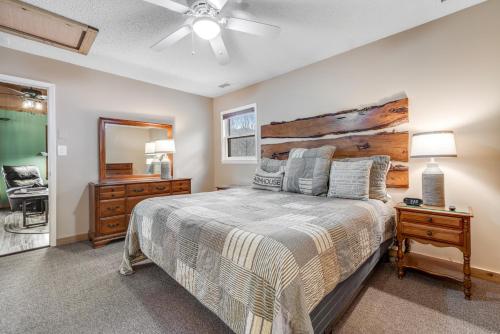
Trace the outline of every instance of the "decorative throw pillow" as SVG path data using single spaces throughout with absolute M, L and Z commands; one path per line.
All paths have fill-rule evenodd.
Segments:
M 281 171 L 284 172 L 287 161 L 288 160 L 281 160 L 265 158 L 262 158 L 260 164 L 260 169 L 266 172 L 273 173 Z
M 372 160 L 362 160 L 360 161 L 333 161 L 331 166 L 330 175 L 330 184 L 327 197 L 341 198 L 363 200 L 368 200 L 369 196 L 370 172 L 373 162 Z
M 376 155 L 376 156 L 356 158 L 350 158 L 335 160 L 338 161 L 345 161 L 349 162 L 367 160 L 372 160 L 373 162 L 370 173 L 370 179 L 369 198 L 381 200 L 385 202 L 388 200 L 387 195 L 386 180 L 387 176 L 390 166 L 390 156 L 384 155 Z
M 270 173 L 262 170 L 261 168 L 257 168 L 256 172 L 253 179 L 252 188 L 265 190 L 276 191 L 278 192 L 282 190 L 282 188 L 284 173 L 283 171 L 279 171 L 274 173 Z
M 295 148 L 290 151 L 285 170 L 285 174 L 283 182 L 283 190 L 285 191 L 313 195 L 322 195 L 326 193 L 328 189 L 328 180 L 331 160 L 335 150 L 335 146 L 324 146 L 319 148 L 311 149 Z

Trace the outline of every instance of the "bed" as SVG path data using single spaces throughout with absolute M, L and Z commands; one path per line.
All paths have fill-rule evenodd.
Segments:
M 367 201 L 342 199 L 303 195 L 291 192 L 274 192 L 249 188 L 237 188 L 222 191 L 184 196 L 148 199 L 137 205 L 130 220 L 120 272 L 124 274 L 132 274 L 134 262 L 147 258 L 157 264 L 237 333 L 324 333 L 329 331 L 355 297 L 379 260 L 391 244 L 395 230 L 392 204 L 373 199 Z M 389 156 L 390 160 L 384 179 L 388 188 L 408 188 L 408 98 L 404 98 L 378 105 L 281 122 L 272 122 L 261 127 L 261 158 L 287 160 L 292 149 L 315 149 L 326 145 L 335 146 L 334 159 L 351 158 L 363 158 L 378 155 Z
M 237 333 L 302 333 L 323 332 L 351 300 L 370 271 L 392 239 L 394 232 L 393 206 L 378 200 L 359 201 L 312 196 L 283 192 L 272 192 L 243 187 L 223 191 L 147 199 L 137 205 L 130 220 L 120 272 L 125 275 L 133 272 L 133 263 L 147 257 L 159 266 Z M 355 281 L 348 281 L 348 277 L 355 277 Z

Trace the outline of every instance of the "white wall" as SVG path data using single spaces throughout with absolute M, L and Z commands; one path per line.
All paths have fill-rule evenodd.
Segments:
M 408 95 L 410 103 L 410 128 L 411 132 L 446 129 L 455 130 L 459 158 L 439 160 L 446 177 L 446 202 L 459 206 L 469 205 L 473 208 L 475 217 L 472 223 L 472 266 L 500 272 L 500 221 L 497 207 L 500 202 L 500 21 L 500 1 L 489 1 L 483 4 L 312 65 L 218 98 L 214 99 L 214 172 L 215 184 L 249 184 L 256 165 L 221 165 L 219 112 L 251 103 L 257 103 L 259 125 L 342 110 L 378 102 L 395 96 Z M 421 196 L 421 173 L 425 166 L 425 160 L 412 159 L 410 163 L 410 188 L 406 190 L 390 190 L 397 201 L 406 196 Z M 457 261 L 461 260 L 460 252 L 450 249 L 438 249 L 421 246 L 413 248 L 417 251 Z
M 88 183 L 98 180 L 98 152 L 97 129 L 98 117 L 108 117 L 173 124 L 177 151 L 174 156 L 175 177 L 192 177 L 192 188 L 194 192 L 204 191 L 213 189 L 212 152 L 211 148 L 212 136 L 212 129 L 206 125 L 211 123 L 212 100 L 207 98 L 141 82 L 77 66 L 0 47 L 0 73 L 52 83 L 56 84 L 56 112 L 58 144 L 68 145 L 68 156 L 58 158 L 57 167 L 58 192 L 57 197 L 57 238 L 61 238 L 88 233 L 89 216 Z

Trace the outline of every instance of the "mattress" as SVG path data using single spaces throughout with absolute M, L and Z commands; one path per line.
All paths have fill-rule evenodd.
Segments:
M 394 235 L 393 207 L 378 200 L 363 201 L 336 199 L 283 192 L 272 192 L 247 188 L 235 188 L 224 191 L 147 199 L 136 206 L 130 220 L 120 272 L 124 274 L 132 274 L 134 261 L 147 257 L 157 264 L 237 333 L 313 333 L 313 327 L 309 314 L 339 284 L 356 271 L 380 246 Z

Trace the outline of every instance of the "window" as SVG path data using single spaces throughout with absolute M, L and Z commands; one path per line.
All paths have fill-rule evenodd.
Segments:
M 221 112 L 222 150 L 222 163 L 255 163 L 257 159 L 256 120 L 256 104 Z

